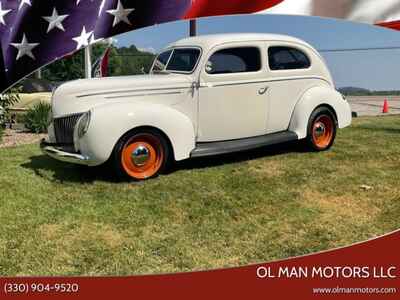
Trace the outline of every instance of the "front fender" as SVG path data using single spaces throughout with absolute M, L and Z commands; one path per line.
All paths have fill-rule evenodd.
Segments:
M 114 103 L 97 107 L 92 109 L 91 120 L 88 131 L 83 138 L 78 141 L 79 148 L 82 154 L 89 156 L 94 163 L 92 165 L 99 165 L 107 161 L 111 155 L 114 148 L 120 138 L 132 129 L 140 127 L 153 127 L 162 131 L 169 139 L 172 145 L 174 156 L 177 161 L 189 158 L 191 152 L 195 147 L 195 133 L 193 124 L 187 116 L 180 112 L 170 107 L 159 104 L 143 103 Z
M 307 138 L 307 131 L 309 120 L 313 111 L 320 106 L 328 106 L 332 108 L 336 114 L 339 128 L 344 128 L 351 125 L 352 117 L 351 109 L 349 103 L 344 99 L 340 93 L 327 86 L 320 86 L 314 87 L 306 91 L 296 105 L 293 113 L 291 119 L 289 130 L 294 132 L 298 135 L 299 139 Z

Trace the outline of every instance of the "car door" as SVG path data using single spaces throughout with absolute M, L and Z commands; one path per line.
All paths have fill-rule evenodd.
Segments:
M 269 88 L 269 108 L 270 112 L 267 123 L 267 133 L 274 133 L 288 130 L 292 114 L 298 101 L 308 89 L 319 84 L 321 79 L 315 76 L 314 64 L 312 54 L 303 46 L 286 42 L 267 42 L 268 69 L 268 78 L 270 79 Z
M 262 42 L 261 44 L 256 43 L 231 43 L 222 45 L 213 49 L 206 59 L 206 64 L 201 72 L 200 78 L 198 128 L 198 142 L 206 142 L 232 140 L 263 135 L 266 134 L 268 86 L 266 81 L 265 52 Z

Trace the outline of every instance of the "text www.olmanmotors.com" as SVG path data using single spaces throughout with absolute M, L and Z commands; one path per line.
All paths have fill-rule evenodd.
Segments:
M 316 294 L 393 294 L 397 293 L 397 289 L 395 288 L 371 288 L 367 287 L 359 288 L 351 288 L 336 287 L 332 288 L 313 288 L 313 293 Z

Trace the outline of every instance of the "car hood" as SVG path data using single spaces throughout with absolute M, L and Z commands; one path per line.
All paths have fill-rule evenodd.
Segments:
M 57 117 L 87 111 L 97 106 L 115 102 L 120 102 L 147 101 L 150 103 L 162 103 L 168 105 L 172 105 L 182 100 L 182 97 L 165 97 L 165 95 L 171 95 L 191 88 L 192 78 L 190 75 L 178 74 L 167 74 L 165 75 L 146 75 L 102 78 L 90 79 L 82 79 L 66 83 L 57 88 L 53 95 L 52 102 L 53 116 Z

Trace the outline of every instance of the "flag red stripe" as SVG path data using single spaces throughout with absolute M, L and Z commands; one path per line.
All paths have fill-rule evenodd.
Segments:
M 211 16 L 220 15 L 239 14 L 252 13 L 270 8 L 284 1 L 282 0 L 237 0 L 222 1 L 210 0 L 196 0 L 190 9 L 185 16 L 186 19 L 191 19 L 191 18 Z
M 101 61 L 101 77 L 107 77 L 108 75 L 109 57 L 110 52 L 110 48 L 108 48 L 105 53 Z
M 400 19 L 399 21 L 385 22 L 381 23 L 377 23 L 376 25 L 392 29 L 396 30 L 400 30 Z

